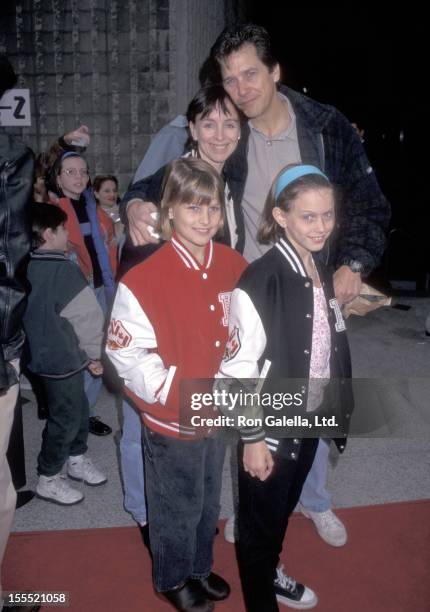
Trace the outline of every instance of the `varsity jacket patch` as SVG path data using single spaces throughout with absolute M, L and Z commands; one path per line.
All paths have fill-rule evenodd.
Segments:
M 334 312 L 336 319 L 335 328 L 337 332 L 345 331 L 346 327 L 341 310 L 336 298 L 331 298 L 329 301 L 329 305 L 330 307 Z
M 131 335 L 126 329 L 121 321 L 116 319 L 112 319 L 110 323 L 109 328 L 107 342 L 107 347 L 111 350 L 117 350 L 122 349 L 128 347 L 132 339 Z
M 223 314 L 222 325 L 226 327 L 228 327 L 229 314 L 230 308 L 231 296 L 231 292 L 223 292 L 218 294 L 218 300 L 221 304 L 223 309 Z
M 231 360 L 236 356 L 239 351 L 241 347 L 240 334 L 239 328 L 235 325 L 230 332 L 225 351 L 223 358 L 223 362 L 227 362 Z

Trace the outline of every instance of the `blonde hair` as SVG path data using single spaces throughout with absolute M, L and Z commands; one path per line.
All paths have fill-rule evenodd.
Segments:
M 289 164 L 278 173 L 273 182 L 269 193 L 266 200 L 261 223 L 257 235 L 257 241 L 263 244 L 268 244 L 274 242 L 285 235 L 284 229 L 278 223 L 273 216 L 272 212 L 275 207 L 278 207 L 286 212 L 290 210 L 295 199 L 307 191 L 314 189 L 329 188 L 334 193 L 334 189 L 332 185 L 326 177 L 319 174 L 314 174 L 310 173 L 302 176 L 292 181 L 276 196 L 276 190 L 279 178 L 290 168 L 301 166 L 303 164 Z
M 225 220 L 225 187 L 222 179 L 216 170 L 202 159 L 189 157 L 175 160 L 169 163 L 166 168 L 163 180 L 161 205 L 157 230 L 164 240 L 170 240 L 173 230 L 173 224 L 169 216 L 169 210 L 175 205 L 192 203 L 202 205 L 208 205 L 215 200 L 221 206 L 222 216 L 221 231 Z

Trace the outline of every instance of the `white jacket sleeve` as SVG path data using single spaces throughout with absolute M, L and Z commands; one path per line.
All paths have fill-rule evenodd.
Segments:
M 118 287 L 112 311 L 107 340 L 106 352 L 126 386 L 139 397 L 148 403 L 154 403 L 158 401 L 164 404 L 176 367 L 172 366 L 168 371 L 156 350 L 157 344 L 154 328 L 136 298 L 127 286 L 121 283 Z
M 224 393 L 223 398 L 240 397 L 242 390 L 250 397 L 259 392 L 270 365 L 267 359 L 260 373 L 258 362 L 262 355 L 266 346 L 266 335 L 260 317 L 247 293 L 237 288 L 232 292 L 229 315 L 229 337 L 223 359 L 214 384 L 214 390 Z M 264 439 L 265 435 L 264 429 L 258 422 L 262 422 L 263 410 L 259 403 L 249 400 L 244 403 L 240 403 L 235 412 L 245 415 L 256 424 L 239 427 L 241 438 L 246 443 L 254 443 Z M 232 414 L 230 400 L 219 402 L 218 407 L 223 414 Z
M 260 374 L 258 361 L 263 353 L 266 345 L 266 335 L 260 318 L 248 294 L 242 290 L 237 288 L 232 292 L 229 315 L 229 337 L 223 359 L 217 377 L 248 378 L 259 378 Z

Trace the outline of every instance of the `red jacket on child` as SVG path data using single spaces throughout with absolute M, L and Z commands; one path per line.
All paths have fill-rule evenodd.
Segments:
M 80 229 L 79 221 L 73 206 L 68 197 L 63 197 L 58 200 L 57 204 L 67 215 L 67 219 L 65 226 L 69 232 L 69 242 L 73 251 L 77 257 L 77 262 L 81 270 L 88 282 L 91 282 L 93 277 L 93 268 L 90 256 L 86 247 L 85 242 Z M 109 258 L 110 263 L 113 276 L 116 276 L 117 266 L 117 242 L 115 236 L 115 231 L 113 221 L 101 207 L 97 206 L 96 212 L 100 227 L 101 232 Z
M 131 269 L 120 281 L 113 307 L 107 342 L 107 353 L 125 383 L 127 394 L 141 411 L 143 421 L 149 428 L 168 436 L 193 438 L 195 429 L 180 422 L 180 380 L 211 379 L 219 369 L 227 339 L 230 295 L 247 264 L 243 257 L 230 248 L 210 241 L 206 248 L 204 265 L 200 265 L 175 235 L 147 260 Z

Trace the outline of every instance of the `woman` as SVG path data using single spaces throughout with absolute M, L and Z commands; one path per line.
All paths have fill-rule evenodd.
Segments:
M 225 162 L 235 150 L 240 139 L 242 116 L 233 104 L 229 96 L 221 86 L 213 85 L 199 90 L 190 103 L 186 113 L 190 133 L 190 137 L 185 147 L 184 156 L 198 157 L 209 163 L 222 177 L 225 183 L 226 225 L 224 233 L 218 240 L 241 252 L 243 251 L 243 239 L 238 241 L 238 235 L 244 235 L 244 231 L 238 231 L 243 225 L 243 215 L 240 205 L 243 187 L 234 174 L 225 172 Z M 155 206 L 159 205 L 165 166 L 153 175 L 134 183 L 124 197 L 121 205 L 124 209 L 135 201 L 152 202 Z M 143 247 L 133 247 L 128 235 L 121 260 L 121 273 L 153 252 L 159 245 L 148 244 Z

